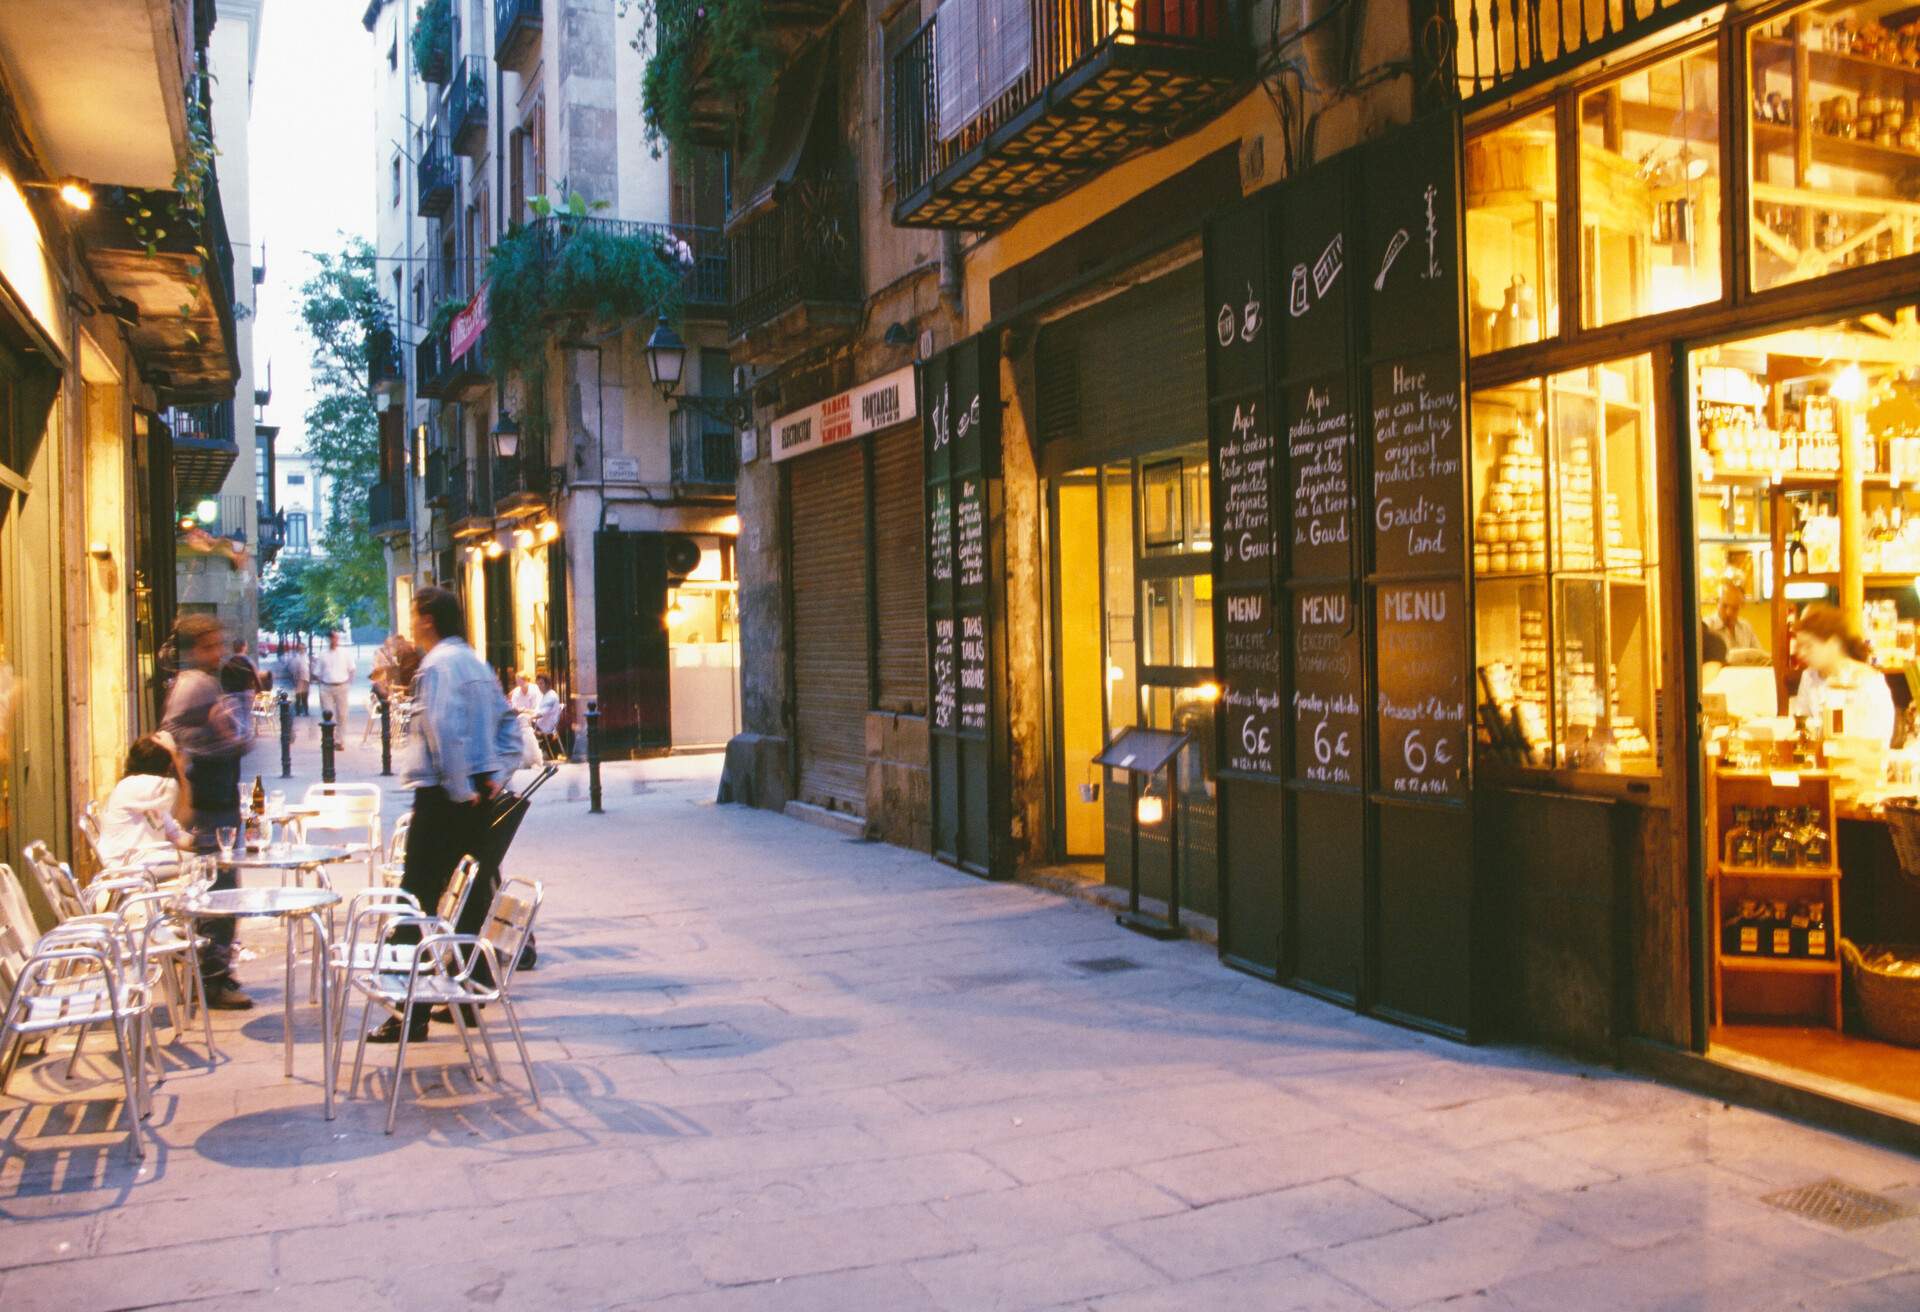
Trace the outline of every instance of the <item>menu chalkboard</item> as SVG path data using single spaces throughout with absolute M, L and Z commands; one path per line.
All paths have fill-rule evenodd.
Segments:
M 1294 589 L 1289 595 L 1293 621 L 1293 745 L 1290 773 L 1294 779 L 1344 786 L 1358 786 L 1364 724 L 1361 701 L 1362 675 L 1360 635 L 1348 586 Z
M 1233 771 L 1267 775 L 1278 773 L 1276 757 L 1284 728 L 1281 716 L 1281 627 L 1276 621 L 1272 595 L 1264 590 L 1223 593 L 1221 611 L 1224 621 L 1219 667 L 1222 686 L 1220 713 L 1224 766 Z
M 966 476 L 956 480 L 953 486 L 955 497 L 955 556 L 954 576 L 962 602 L 978 602 L 983 600 L 986 576 L 986 510 L 984 481 L 978 477 Z
M 1438 352 L 1418 357 L 1379 363 L 1372 369 L 1371 418 L 1375 568 L 1381 574 L 1427 574 L 1460 571 L 1464 563 L 1464 490 L 1462 480 L 1461 378 L 1456 352 Z
M 927 498 L 928 529 L 927 534 L 929 588 L 935 600 L 946 598 L 951 588 L 955 567 L 955 553 L 952 522 L 950 489 L 946 483 L 940 483 L 929 488 Z
M 943 616 L 933 619 L 933 636 L 930 665 L 932 727 L 938 731 L 950 733 L 955 729 L 958 702 L 955 633 L 955 619 Z
M 964 613 L 958 616 L 959 629 L 958 683 L 959 731 L 970 734 L 984 734 L 987 727 L 987 689 L 988 647 L 986 617 L 980 613 Z
M 1332 374 L 1287 388 L 1285 430 L 1291 510 L 1291 570 L 1294 577 L 1332 577 L 1353 573 L 1354 435 L 1350 404 L 1344 375 Z
M 1273 281 L 1274 313 L 1281 325 L 1280 356 L 1285 377 L 1309 377 L 1344 365 L 1350 347 L 1348 321 L 1351 251 L 1346 229 L 1346 183 L 1351 173 L 1345 160 L 1337 158 L 1305 172 L 1287 187 L 1277 269 Z
M 1470 702 L 1465 661 L 1466 623 L 1463 585 L 1456 580 L 1380 585 L 1376 593 L 1378 751 L 1380 787 L 1405 796 L 1450 799 L 1464 797 Z
M 1206 277 L 1208 349 L 1212 364 L 1212 393 L 1218 397 L 1264 386 L 1266 380 L 1268 338 L 1266 297 L 1269 206 L 1259 202 L 1229 210 L 1210 221 L 1206 235 Z
M 1360 271 L 1365 286 L 1372 353 L 1377 357 L 1418 352 L 1441 342 L 1457 341 L 1460 312 L 1456 174 L 1458 119 L 1444 113 L 1387 136 L 1365 150 L 1361 171 L 1365 256 Z
M 1224 587 L 1237 583 L 1268 583 L 1274 578 L 1277 547 L 1273 503 L 1274 438 L 1265 401 L 1255 395 L 1215 406 L 1214 418 L 1216 436 L 1213 473 L 1214 533 L 1219 546 L 1218 577 Z

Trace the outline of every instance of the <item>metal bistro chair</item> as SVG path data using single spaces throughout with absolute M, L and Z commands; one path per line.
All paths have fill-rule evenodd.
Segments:
M 347 1095 L 352 1098 L 359 1085 L 367 1039 L 366 1020 L 376 1002 L 399 1020 L 400 1029 L 385 1132 L 393 1133 L 412 1015 L 417 1008 L 449 1007 L 471 1065 L 475 1059 L 462 1010 L 471 1006 L 473 1021 L 484 1044 L 495 1084 L 504 1083 L 482 1008 L 497 1004 L 504 1012 L 515 1041 L 535 1107 L 540 1107 L 536 1078 L 509 992 L 519 957 L 531 934 L 544 893 L 540 882 L 515 879 L 504 882 L 491 903 L 485 925 L 479 935 L 445 933 L 438 918 L 403 917 L 388 923 L 382 938 L 383 955 L 396 929 L 417 926 L 426 937 L 412 947 L 410 968 L 400 973 L 374 972 L 354 977 L 354 987 L 364 995 L 361 1033 Z M 484 962 L 487 979 L 476 977 Z
M 383 792 L 378 785 L 363 783 L 320 783 L 309 787 L 303 800 L 306 806 L 318 809 L 319 814 L 303 819 L 302 832 L 309 837 L 314 830 L 365 830 L 364 841 L 355 833 L 354 841 L 344 845 L 366 863 L 369 888 L 379 883 L 379 865 L 383 858 L 381 813 Z
M 381 867 L 381 884 L 387 888 L 398 888 L 404 874 L 407 835 L 410 831 L 413 813 L 409 810 L 403 813 L 396 819 L 392 833 L 388 841 L 386 859 Z
M 44 840 L 33 840 L 22 850 L 29 870 L 49 906 L 60 921 L 101 913 L 110 913 L 120 896 L 131 893 L 155 891 L 155 882 L 147 872 L 118 866 L 102 873 L 83 888 L 66 863 L 55 858 Z
M 333 1019 L 336 1054 L 340 1053 L 346 1000 L 350 996 L 352 978 L 369 973 L 402 973 L 413 968 L 412 945 L 384 943 L 384 930 L 393 919 L 404 917 L 434 921 L 443 933 L 454 933 L 478 879 L 479 863 L 470 855 L 459 860 L 431 916 L 427 915 L 414 894 L 400 889 L 377 888 L 360 891 L 348 900 L 346 936 L 336 936 L 326 955 L 332 995 L 339 1006 Z
M 27 1040 L 67 1029 L 77 1030 L 75 1060 L 88 1029 L 101 1022 L 113 1025 L 124 1087 L 124 1111 L 132 1156 L 137 1160 L 145 1155 L 138 1124 L 149 1112 L 144 1050 L 150 1047 L 151 989 L 144 944 L 132 948 L 124 936 L 103 925 L 65 926 L 29 942 L 15 918 L 26 906 L 10 867 L 0 865 L 0 904 L 6 904 L 6 926 L 0 930 L 0 978 L 9 989 L 4 1013 L 0 1013 L 0 1096 L 4 1094 Z

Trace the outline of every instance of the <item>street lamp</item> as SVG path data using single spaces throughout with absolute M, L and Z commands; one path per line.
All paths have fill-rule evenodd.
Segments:
M 688 346 L 662 315 L 644 346 L 650 379 L 663 400 L 674 401 L 683 381 Z M 677 398 L 680 407 L 724 423 L 735 429 L 746 428 L 751 422 L 751 409 L 746 397 L 731 396 L 709 397 L 688 394 Z
M 520 437 L 520 425 L 503 407 L 491 432 L 497 457 L 504 461 L 510 461 L 517 456 Z

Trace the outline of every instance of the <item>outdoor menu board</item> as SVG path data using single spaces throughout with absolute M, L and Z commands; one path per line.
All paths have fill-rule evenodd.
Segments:
M 930 662 L 930 690 L 931 726 L 934 731 L 950 733 L 955 730 L 959 698 L 956 662 L 955 619 L 943 616 L 933 620 L 933 635 Z
M 1295 577 L 1325 578 L 1352 573 L 1354 563 L 1352 511 L 1354 500 L 1353 475 L 1353 427 L 1345 377 L 1333 374 L 1288 387 L 1285 432 L 1290 507 L 1292 572 Z
M 930 598 L 943 600 L 949 597 L 954 575 L 955 555 L 950 487 L 944 482 L 930 486 L 926 498 L 928 521 L 927 541 Z
M 1293 728 L 1291 774 L 1295 779 L 1349 787 L 1360 782 L 1364 729 L 1360 632 L 1348 585 L 1301 588 L 1290 593 L 1293 625 Z
M 1275 775 L 1284 730 L 1281 683 L 1281 635 L 1271 593 L 1263 589 L 1229 592 L 1221 597 L 1224 626 L 1219 656 L 1222 691 L 1220 710 L 1223 761 L 1229 769 L 1259 775 Z
M 1376 591 L 1378 760 L 1382 787 L 1400 795 L 1455 800 L 1465 796 L 1470 702 L 1465 658 L 1466 622 L 1463 585 L 1455 580 L 1381 584 Z
M 986 516 L 984 479 L 975 474 L 955 478 L 953 486 L 954 504 L 954 577 L 960 604 L 978 604 L 983 600 L 986 576 Z
M 1267 383 L 1268 311 L 1265 301 L 1267 281 L 1268 211 L 1262 206 L 1241 206 L 1216 217 L 1209 225 L 1206 272 L 1208 350 L 1211 367 L 1211 394 L 1223 397 L 1263 389 Z
M 987 726 L 988 639 L 986 617 L 978 613 L 963 613 L 958 617 L 959 629 L 958 685 L 959 729 L 964 734 L 985 734 Z
M 1344 160 L 1337 158 L 1312 169 L 1288 186 L 1284 204 L 1280 256 L 1273 293 L 1282 302 L 1273 309 L 1281 324 L 1281 356 L 1286 374 L 1295 379 L 1345 367 L 1349 349 L 1349 241 L 1346 231 L 1346 190 L 1350 172 Z
M 1273 501 L 1274 441 L 1265 398 L 1257 395 L 1216 406 L 1215 428 L 1218 435 L 1213 458 L 1214 533 L 1218 548 L 1217 576 L 1222 586 L 1244 583 L 1271 583 L 1275 575 L 1277 545 Z
M 1373 519 L 1376 572 L 1384 574 L 1459 573 L 1464 561 L 1464 498 L 1462 478 L 1461 379 L 1456 351 L 1378 364 L 1372 370 L 1371 404 Z

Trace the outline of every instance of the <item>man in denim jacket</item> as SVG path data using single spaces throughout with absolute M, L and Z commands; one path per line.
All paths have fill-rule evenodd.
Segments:
M 482 865 L 455 929 L 463 935 L 480 932 L 498 877 L 497 849 L 490 835 L 496 795 L 506 787 L 520 756 L 520 723 L 508 706 L 496 676 L 464 640 L 465 613 L 457 596 L 443 587 L 419 589 L 412 602 L 413 640 L 423 653 L 411 689 L 416 709 L 403 771 L 403 784 L 414 789 L 413 816 L 407 839 L 401 886 L 431 915 L 461 857 L 472 854 Z M 400 1037 L 397 1019 L 377 1030 L 370 1041 L 391 1043 Z M 424 1036 L 427 1017 L 418 1011 L 409 1042 Z

